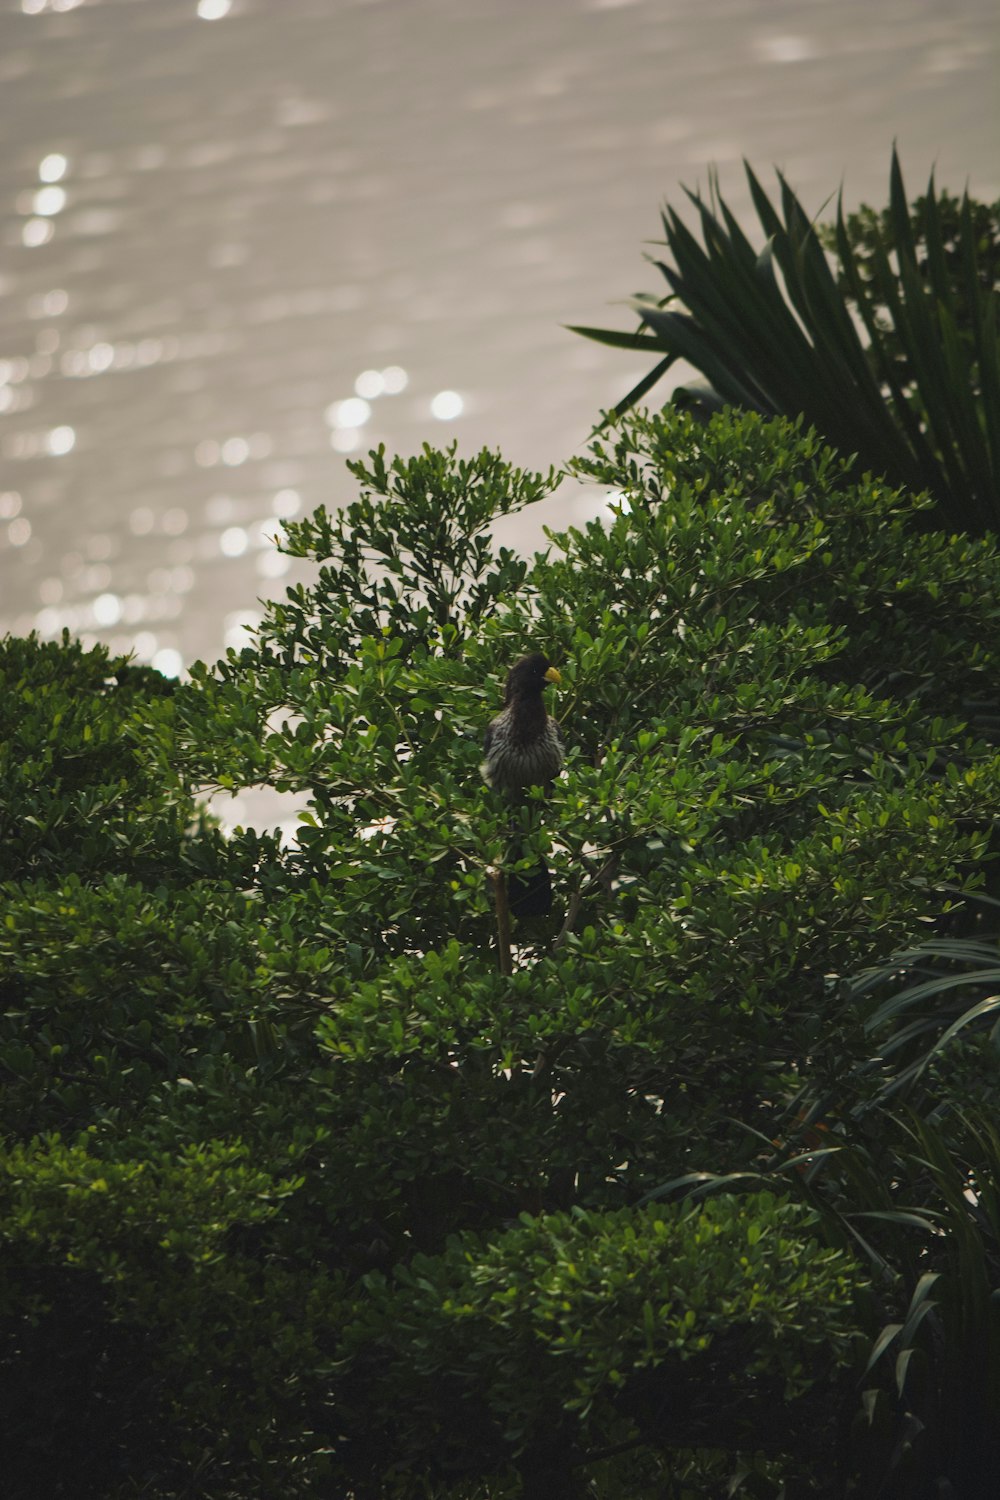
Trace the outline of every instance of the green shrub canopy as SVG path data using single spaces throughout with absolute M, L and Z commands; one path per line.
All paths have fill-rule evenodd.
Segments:
M 704 426 L 672 412 L 631 418 L 575 467 L 609 493 L 607 518 L 559 534 L 530 562 L 492 544 L 494 520 L 544 498 L 556 481 L 450 451 L 351 465 L 362 491 L 353 506 L 288 526 L 288 550 L 320 564 L 314 581 L 269 606 L 257 643 L 164 693 L 161 680 L 70 644 L 2 643 L 0 978 L 4 999 L 2 1366 L 10 1383 L 7 1463 L 14 1494 L 134 1495 L 688 1495 L 752 1470 L 757 1494 L 825 1493 L 831 1451 L 856 1398 L 851 1376 L 873 1272 L 858 1241 L 838 1236 L 796 1164 L 795 1109 L 810 1090 L 843 1119 L 879 1085 L 865 1022 L 877 1002 L 846 979 L 890 956 L 981 881 L 1000 784 L 993 715 L 1000 685 L 1000 561 L 992 541 L 919 533 L 909 522 L 925 502 L 855 473 L 801 425 L 725 413 Z M 563 777 L 516 812 L 520 864 L 546 858 L 556 893 L 553 918 L 516 929 L 513 975 L 499 973 L 489 879 L 510 849 L 510 810 L 479 778 L 480 742 L 511 660 L 542 649 L 563 676 L 551 703 L 569 747 Z M 309 798 L 295 846 L 249 832 L 224 839 L 196 806 L 204 790 L 257 783 Z M 792 1163 L 771 1191 L 676 1202 L 664 1185 L 707 1171 L 756 1176 L 776 1153 Z M 973 1043 L 960 1080 L 996 1092 Z

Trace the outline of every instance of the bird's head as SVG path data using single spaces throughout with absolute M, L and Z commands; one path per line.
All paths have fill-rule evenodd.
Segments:
M 548 683 L 560 683 L 561 675 L 542 653 L 532 653 L 522 658 L 511 667 L 507 677 L 505 691 L 505 702 L 509 704 L 516 699 L 522 699 L 541 694 Z

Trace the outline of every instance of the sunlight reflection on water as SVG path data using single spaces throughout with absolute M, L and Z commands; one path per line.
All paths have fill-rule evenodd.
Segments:
M 570 337 L 564 323 L 629 323 L 624 309 L 607 304 L 655 281 L 641 261 L 642 242 L 657 233 L 657 204 L 720 162 L 735 207 L 745 207 L 737 164 L 744 153 L 764 172 L 777 161 L 816 210 L 844 178 L 849 200 L 883 201 L 890 143 L 897 136 L 913 194 L 935 159 L 940 183 L 997 196 L 997 11 L 983 0 L 958 0 L 946 12 L 930 0 L 803 7 L 792 0 L 719 0 L 713 7 L 682 7 L 645 0 L 485 0 L 471 8 L 461 0 L 283 0 L 280 9 L 255 0 L 22 0 L 0 13 L 0 75 L 12 143 L 0 164 L 0 628 L 56 636 L 65 626 L 171 672 L 245 638 L 263 597 L 311 573 L 274 547 L 281 521 L 354 495 L 342 458 L 380 443 L 407 453 L 427 440 L 499 445 L 513 461 L 543 468 L 582 445 L 594 417 L 643 374 L 625 356 Z M 548 525 L 601 508 L 570 489 L 544 509 Z M 517 520 L 522 546 L 541 541 L 541 516 Z

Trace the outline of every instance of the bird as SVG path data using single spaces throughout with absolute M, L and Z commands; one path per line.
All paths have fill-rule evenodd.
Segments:
M 482 773 L 486 782 L 514 806 L 524 800 L 524 793 L 530 786 L 550 787 L 563 763 L 563 740 L 558 724 L 548 715 L 542 696 L 547 685 L 561 683 L 561 675 L 542 652 L 533 652 L 519 659 L 509 670 L 505 687 L 504 708 L 490 721 L 484 736 Z M 543 862 L 523 873 L 511 873 L 508 878 L 508 899 L 511 911 L 518 916 L 547 915 L 551 909 L 552 893 L 548 868 Z M 508 858 L 517 859 L 516 845 L 508 853 Z

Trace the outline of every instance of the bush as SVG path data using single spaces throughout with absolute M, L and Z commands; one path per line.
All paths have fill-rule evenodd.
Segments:
M 855 472 L 800 425 L 725 414 L 706 426 L 673 412 L 631 419 L 577 468 L 613 494 L 607 520 L 559 534 L 529 563 L 492 547 L 492 518 L 545 495 L 549 483 L 484 454 L 462 465 L 452 452 L 352 466 L 363 490 L 355 508 L 289 526 L 289 549 L 322 562 L 315 581 L 270 607 L 256 643 L 163 695 L 155 676 L 122 683 L 100 652 L 7 641 L 2 660 L 25 700 L 12 709 L 18 763 L 48 762 L 67 811 L 38 842 L 41 775 L 3 804 L 11 848 L 0 940 L 4 1078 L 2 1363 L 14 1419 L 5 1439 L 13 1492 L 88 1495 L 584 1495 L 691 1495 L 744 1482 L 755 1494 L 825 1494 L 855 1399 L 844 1378 L 852 1337 L 887 1320 L 910 1290 L 870 1275 L 835 1193 L 812 1188 L 790 1125 L 804 1097 L 825 1099 L 832 1120 L 873 1099 L 868 994 L 850 981 L 953 913 L 982 881 L 1000 775 L 989 710 L 1000 685 L 1000 562 L 992 542 L 915 531 L 921 501 Z M 564 675 L 557 707 L 570 749 L 559 784 L 518 811 L 521 858 L 549 862 L 557 910 L 516 930 L 514 974 L 499 973 L 488 873 L 505 862 L 511 813 L 478 777 L 481 735 L 509 661 L 530 646 L 545 649 Z M 309 795 L 296 847 L 247 834 L 225 841 L 193 809 L 198 787 L 263 782 Z M 654 1196 L 712 1172 L 758 1185 L 776 1156 L 785 1173 L 762 1195 L 685 1207 Z M 32 707 L 45 683 L 75 707 L 62 718 Z M 99 831 L 75 811 L 95 785 L 105 810 Z M 85 1375 L 90 1394 L 85 1428 L 69 1419 Z
M 345 1398 L 371 1430 L 375 1471 L 424 1472 L 453 1480 L 469 1471 L 502 1470 L 516 1455 L 530 1455 L 530 1493 L 577 1493 L 571 1470 L 593 1465 L 610 1440 L 647 1444 L 664 1453 L 678 1449 L 788 1449 L 792 1432 L 806 1451 L 822 1448 L 829 1421 L 803 1396 L 850 1360 L 858 1267 L 845 1253 L 823 1249 L 815 1237 L 816 1215 L 764 1194 L 738 1199 L 715 1198 L 704 1206 L 529 1216 L 490 1242 L 473 1235 L 455 1236 L 436 1257 L 418 1255 L 392 1277 L 370 1276 L 350 1335 L 352 1380 Z M 380 1404 L 390 1416 L 384 1431 L 376 1430 L 371 1417 Z

